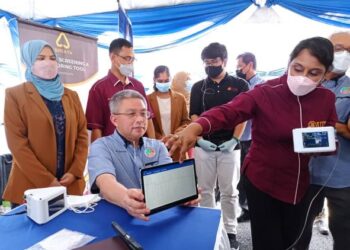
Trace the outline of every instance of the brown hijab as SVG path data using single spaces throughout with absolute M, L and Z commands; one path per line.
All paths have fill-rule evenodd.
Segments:
M 184 95 L 186 100 L 187 106 L 189 107 L 190 92 L 186 90 L 186 82 L 189 78 L 190 80 L 190 73 L 184 71 L 180 71 L 174 75 L 171 86 L 171 89 Z

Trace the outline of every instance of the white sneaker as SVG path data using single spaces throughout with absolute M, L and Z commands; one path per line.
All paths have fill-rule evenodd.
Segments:
M 318 231 L 323 235 L 329 235 L 330 232 L 329 231 L 328 223 L 327 219 L 321 218 L 323 219 L 318 219 L 320 220 L 315 221 L 315 225 L 316 225 Z

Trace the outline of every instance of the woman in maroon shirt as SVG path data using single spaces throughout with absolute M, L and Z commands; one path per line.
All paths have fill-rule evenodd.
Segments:
M 320 85 L 333 60 L 333 46 L 329 40 L 321 37 L 314 37 L 300 42 L 291 53 L 287 73 L 279 78 L 268 81 L 264 84 L 259 85 L 251 91 L 243 93 L 228 103 L 214 108 L 202 114 L 200 118 L 178 134 L 166 138 L 167 145 L 171 147 L 170 153 L 180 146 L 182 154 L 193 146 L 198 135 L 209 134 L 219 129 L 230 128 L 252 118 L 252 144 L 243 166 L 242 172 L 250 211 L 252 236 L 254 249 L 274 249 L 278 250 L 287 249 L 296 243 L 304 222 L 308 205 L 305 195 L 309 185 L 309 179 L 308 164 L 310 155 L 295 153 L 293 149 L 292 129 L 297 128 L 315 126 L 334 126 L 337 119 L 334 94 Z

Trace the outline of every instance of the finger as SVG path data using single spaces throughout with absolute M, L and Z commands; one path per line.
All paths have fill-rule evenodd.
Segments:
M 169 150 L 169 155 L 173 155 L 177 149 L 182 147 L 182 143 L 181 140 L 177 139 L 173 144 Z
M 179 137 L 177 136 L 171 135 L 169 135 L 164 138 L 164 142 L 167 148 L 168 148 L 172 147 L 174 143 L 178 140 Z
M 139 189 L 129 189 L 127 193 L 128 196 L 130 200 L 134 201 L 134 200 L 138 202 L 145 203 L 143 202 L 144 200 L 144 196 L 141 190 Z
M 186 160 L 187 156 L 187 152 L 188 150 L 186 149 L 187 147 L 183 145 L 182 145 L 178 148 L 180 148 L 179 153 L 179 159 L 178 159 L 181 164 L 184 160 Z
M 161 140 L 162 142 L 166 144 L 168 140 L 170 140 L 172 136 L 172 134 L 171 134 L 164 136 Z
M 138 213 L 134 212 L 136 213 L 129 211 L 128 212 L 129 214 L 134 217 L 142 220 L 147 221 L 149 220 L 149 217 L 142 213 Z
M 144 221 L 149 221 L 149 217 L 147 217 L 147 216 L 143 214 L 139 214 L 138 216 L 137 214 L 137 218 L 138 218 Z

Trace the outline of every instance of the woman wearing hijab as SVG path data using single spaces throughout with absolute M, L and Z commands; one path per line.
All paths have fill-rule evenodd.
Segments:
M 190 97 L 191 89 L 192 85 L 190 77 L 190 73 L 184 71 L 180 71 L 174 75 L 171 86 L 171 90 L 181 93 L 185 97 L 186 101 L 187 109 L 189 110 Z
M 82 195 L 85 185 L 83 174 L 87 157 L 88 143 L 88 138 L 84 113 L 77 93 L 64 87 L 58 74 L 58 65 L 53 48 L 47 42 L 40 40 L 32 40 L 25 43 L 22 48 L 22 60 L 26 66 L 25 76 L 27 81 L 19 85 L 7 89 L 5 97 L 5 111 L 4 116 L 6 136 L 9 148 L 13 156 L 13 163 L 8 182 L 3 195 L 4 199 L 9 201 L 13 204 L 22 204 L 24 191 L 28 189 L 61 186 L 67 187 L 68 194 Z

